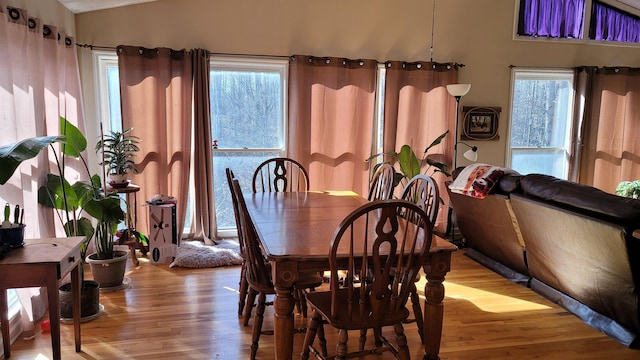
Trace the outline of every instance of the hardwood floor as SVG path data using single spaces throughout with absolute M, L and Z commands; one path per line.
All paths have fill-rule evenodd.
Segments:
M 140 265 L 134 268 L 129 261 L 127 276 L 130 280 L 130 287 L 119 291 L 101 294 L 101 302 L 105 308 L 103 315 L 97 319 L 82 325 L 82 353 L 74 353 L 73 326 L 62 325 L 62 359 L 248 359 L 252 327 L 243 327 L 237 316 L 237 292 L 239 267 L 208 269 L 184 269 L 152 264 L 140 256 Z M 452 268 L 445 283 L 445 308 L 441 355 L 441 359 L 523 359 L 546 358 L 569 359 L 640 359 L 640 351 L 627 348 L 586 325 L 575 316 L 524 287 L 515 284 L 490 271 L 463 255 L 464 250 L 453 255 Z M 40 333 L 37 323 L 37 330 L 35 340 L 18 340 L 12 347 L 12 359 L 52 359 L 49 333 Z M 414 323 L 405 326 L 413 359 L 421 359 L 423 353 Z M 273 335 L 262 335 L 258 352 L 258 359 L 273 359 Z M 263 329 L 272 328 L 273 308 L 268 306 Z M 336 340 L 336 333 L 326 328 L 330 352 Z M 304 335 L 296 335 L 294 353 L 298 355 Z M 350 340 L 351 345 L 356 346 L 357 339 L 355 333 Z M 296 320 L 301 328 L 306 323 L 298 316 Z M 389 359 L 388 355 L 368 357 L 375 359 Z

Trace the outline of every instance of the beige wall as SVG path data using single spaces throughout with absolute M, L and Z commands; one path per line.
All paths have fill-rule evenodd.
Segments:
M 120 44 L 177 48 L 205 48 L 213 52 L 273 55 L 306 54 L 320 56 L 338 56 L 352 58 L 371 58 L 379 60 L 430 60 L 432 0 L 330 0 L 318 1 L 284 0 L 161 0 L 155 2 L 76 15 L 77 42 L 105 46 L 115 46 Z M 504 164 L 505 140 L 508 127 L 510 80 L 510 66 L 574 67 L 580 65 L 615 66 L 640 66 L 640 49 L 636 46 L 623 47 L 559 41 L 513 41 L 515 0 L 439 0 L 436 4 L 435 39 L 433 60 L 440 62 L 458 62 L 466 65 L 460 72 L 460 82 L 472 83 L 472 90 L 461 101 L 461 106 L 498 106 L 502 108 L 498 141 L 470 142 L 480 147 L 479 161 L 500 165 Z M 87 119 L 95 116 L 90 50 L 80 50 Z M 466 164 L 466 159 L 460 158 L 459 164 Z

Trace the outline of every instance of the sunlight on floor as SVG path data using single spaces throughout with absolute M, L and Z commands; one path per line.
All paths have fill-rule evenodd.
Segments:
M 461 300 L 469 301 L 483 311 L 494 313 L 503 313 L 521 311 L 542 310 L 551 308 L 548 306 L 508 296 L 490 292 L 449 282 L 445 282 L 445 291 L 446 297 Z

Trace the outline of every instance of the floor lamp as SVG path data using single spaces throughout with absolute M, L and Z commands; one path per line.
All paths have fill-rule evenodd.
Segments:
M 451 84 L 446 86 L 447 90 L 449 94 L 455 97 L 456 103 L 455 129 L 454 146 L 454 151 L 453 164 L 452 171 L 457 168 L 457 158 L 458 144 L 460 143 L 467 146 L 471 149 L 464 153 L 465 158 L 473 161 L 477 160 L 477 147 L 474 147 L 462 142 L 458 142 L 459 120 L 459 106 L 461 98 L 467 94 L 471 88 L 471 84 Z
M 459 116 L 459 109 L 460 99 L 468 93 L 471 87 L 471 84 L 451 84 L 446 86 L 448 93 L 455 97 L 456 103 L 455 129 L 454 146 L 454 151 L 452 173 L 457 167 L 457 156 L 458 144 L 460 143 L 470 147 L 471 149 L 464 153 L 465 157 L 473 161 L 477 161 L 477 147 L 473 147 L 463 142 L 458 142 Z M 460 240 L 457 244 L 455 237 L 455 229 L 453 209 L 450 205 L 449 207 L 448 216 L 447 236 L 451 232 L 451 242 L 460 247 L 464 247 L 464 241 Z

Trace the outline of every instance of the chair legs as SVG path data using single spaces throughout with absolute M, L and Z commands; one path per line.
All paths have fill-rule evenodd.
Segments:
M 246 263 L 243 261 L 241 269 L 240 279 L 239 286 L 239 291 L 238 312 L 238 316 L 243 316 L 244 314 L 247 295 L 248 289 L 248 283 L 246 279 Z
M 255 301 L 256 295 L 259 293 L 254 290 L 250 288 L 247 295 L 247 299 L 246 304 L 244 308 L 243 323 L 244 326 L 248 326 L 249 321 L 251 317 L 252 308 L 253 308 Z
M 252 360 L 256 358 L 257 351 L 258 349 L 260 336 L 262 332 L 262 326 L 263 322 L 266 303 L 266 294 L 262 292 L 258 294 L 258 303 L 256 309 L 256 315 L 254 321 L 252 332 L 251 359 Z
M 422 343 L 424 344 L 423 323 L 423 315 L 422 311 L 419 296 L 414 282 L 411 288 L 411 292 L 410 299 L 411 297 L 412 306 L 419 335 Z
M 308 360 L 310 352 L 313 352 L 314 357 L 317 357 L 318 354 L 316 349 L 312 347 L 317 334 L 323 352 L 323 356 L 327 357 L 326 340 L 324 334 L 323 321 L 322 316 L 318 313 L 314 311 L 310 320 L 308 328 L 306 332 L 301 355 L 301 360 Z

